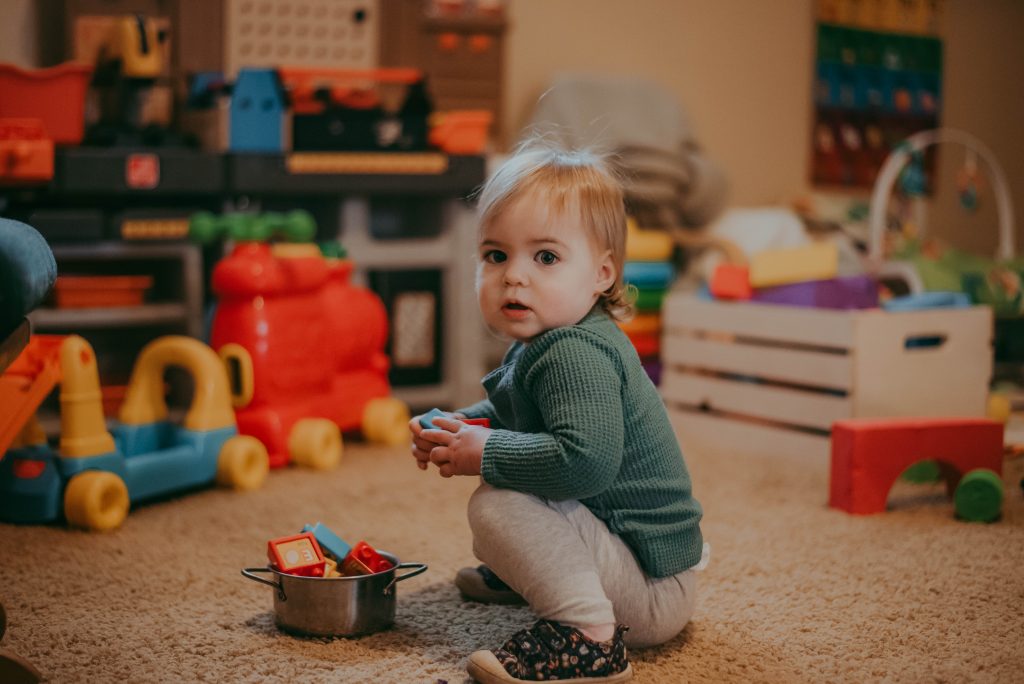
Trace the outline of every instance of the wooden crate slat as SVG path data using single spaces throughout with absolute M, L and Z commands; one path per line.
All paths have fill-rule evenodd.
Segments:
M 666 298 L 663 307 L 664 327 L 670 331 L 674 329 L 724 332 L 768 340 L 811 346 L 818 346 L 848 349 L 854 345 L 853 314 L 848 312 L 750 303 L 705 301 L 688 295 L 672 294 Z
M 847 390 L 852 386 L 852 361 L 849 355 L 736 343 L 671 334 L 664 337 L 662 359 L 665 364 L 691 366 L 715 371 L 748 375 L 796 384 Z
M 682 409 L 669 405 L 668 409 L 670 418 L 685 454 L 690 451 L 725 456 L 736 452 L 752 453 L 771 458 L 783 457 L 799 459 L 819 464 L 827 464 L 830 453 L 830 438 L 775 426 L 752 423 L 701 412 Z M 827 492 L 822 491 L 822 498 L 826 498 Z
M 832 396 L 823 393 L 799 391 L 791 389 L 679 372 L 673 369 L 666 369 L 662 381 L 662 395 L 666 401 L 677 402 L 694 406 L 708 405 L 715 410 L 746 415 L 773 421 L 825 430 L 830 430 L 833 422 L 851 416 L 851 402 L 849 398 Z

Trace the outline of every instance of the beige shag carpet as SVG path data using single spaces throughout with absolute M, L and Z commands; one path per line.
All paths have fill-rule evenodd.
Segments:
M 8 612 L 8 631 L 1 645 L 31 661 L 53 682 L 384 682 L 426 684 L 465 682 L 464 657 L 474 649 L 493 646 L 532 620 L 527 609 L 463 603 L 450 580 L 459 567 L 474 562 L 463 508 L 476 483 L 471 477 L 448 480 L 417 470 L 404 449 L 385 449 L 352 443 L 340 468 L 327 474 L 293 468 L 272 472 L 264 489 L 249 493 L 210 490 L 138 508 L 114 534 L 90 534 L 53 526 L 0 526 L 0 597 Z M 688 453 L 688 460 L 706 515 L 703 530 L 713 546 L 712 563 L 702 576 L 696 618 L 681 636 L 661 647 L 632 653 L 637 682 L 1024 682 L 1024 511 L 1017 473 L 1008 472 L 1003 520 L 991 525 L 959 523 L 938 486 L 896 485 L 888 513 L 857 518 L 826 508 L 828 463 L 796 458 Z M 280 633 L 273 622 L 271 589 L 243 579 L 240 568 L 263 564 L 266 540 L 297 532 L 304 523 L 322 521 L 351 542 L 362 538 L 407 560 L 429 563 L 429 572 L 399 584 L 397 620 L 391 631 L 357 639 L 307 639 Z

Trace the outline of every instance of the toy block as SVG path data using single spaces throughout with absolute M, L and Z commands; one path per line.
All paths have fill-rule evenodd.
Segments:
M 788 249 L 766 250 L 755 254 L 750 261 L 750 284 L 755 288 L 759 288 L 811 280 L 823 280 L 835 278 L 838 270 L 838 249 L 835 244 L 826 242 Z
M 667 231 L 638 228 L 634 219 L 630 216 L 627 220 L 626 260 L 631 261 L 670 261 L 675 245 L 674 241 Z
M 652 335 L 658 335 L 662 329 L 661 316 L 656 313 L 649 313 L 645 314 L 638 314 L 628 321 L 620 322 L 619 326 L 627 336 L 643 334 Z
M 856 419 L 837 421 L 832 427 L 832 442 L 829 505 L 854 514 L 869 514 L 884 511 L 888 494 L 894 482 L 907 467 L 921 460 L 937 460 L 947 483 L 947 492 L 952 496 L 959 481 L 967 473 L 977 468 L 986 468 L 996 473 L 1002 472 L 1003 426 L 996 421 L 980 418 L 891 418 L 887 419 Z
M 338 564 L 331 558 L 325 556 L 325 563 L 324 578 L 339 577 L 343 576 L 338 569 Z
M 393 565 L 372 547 L 363 540 L 352 547 L 351 551 L 341 564 L 341 572 L 347 576 L 355 575 L 372 574 L 390 569 Z
M 433 408 L 428 412 L 422 415 L 419 420 L 420 424 L 427 429 L 439 429 L 431 422 L 434 417 L 446 417 L 446 413 L 437 408 Z
M 953 292 L 934 291 L 911 294 L 893 298 L 883 304 L 883 308 L 887 311 L 913 311 L 937 308 L 963 308 L 971 306 L 971 299 L 964 292 Z
M 675 276 L 675 269 L 671 263 L 663 262 L 627 261 L 624 267 L 623 278 L 625 282 L 640 288 L 654 288 L 665 289 L 670 286 Z
M 717 266 L 712 276 L 709 287 L 711 293 L 717 299 L 748 300 L 752 297 L 752 289 L 750 283 L 749 268 L 745 265 L 728 264 L 724 263 Z
M 485 427 L 490 428 L 490 420 L 487 418 L 465 418 L 460 421 L 468 425 L 482 426 Z
M 268 541 L 268 560 L 282 573 L 305 576 L 318 577 L 324 576 L 325 568 L 325 558 L 313 534 L 309 532 L 275 539 Z
M 760 289 L 752 293 L 751 299 L 756 302 L 808 307 L 843 310 L 852 309 L 867 309 L 877 307 L 879 302 L 877 282 L 868 276 L 861 275 L 824 280 L 808 281 Z
M 351 546 L 326 526 L 319 522 L 315 525 L 305 525 L 300 532 L 305 533 L 311 533 L 317 541 L 320 548 L 326 557 L 339 561 L 345 558 L 351 550 Z

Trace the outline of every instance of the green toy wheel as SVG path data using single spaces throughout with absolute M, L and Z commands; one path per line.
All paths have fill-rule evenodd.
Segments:
M 941 472 L 938 463 L 932 459 L 915 463 L 909 467 L 903 472 L 901 477 L 905 481 L 917 484 L 937 482 L 941 479 Z
M 996 473 L 988 469 L 980 468 L 967 472 L 957 486 L 954 495 L 954 505 L 957 516 L 965 520 L 975 522 L 991 522 L 999 518 L 1003 496 L 1003 485 L 1001 477 Z

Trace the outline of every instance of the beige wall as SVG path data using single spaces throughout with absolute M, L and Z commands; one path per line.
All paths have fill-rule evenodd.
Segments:
M 710 156 L 722 164 L 730 177 L 732 204 L 747 206 L 785 203 L 807 190 L 814 36 L 813 0 L 510 0 L 506 118 L 513 132 L 528 121 L 533 104 L 556 72 L 581 70 L 640 75 L 656 81 L 675 94 L 691 116 L 700 141 Z M 970 131 L 992 147 L 1010 178 L 1014 202 L 1024 216 L 1024 91 L 1019 74 L 1024 74 L 1024 3 L 1019 0 L 950 0 L 947 7 L 944 124 Z M 983 208 L 973 219 L 958 208 L 952 178 L 963 157 L 961 151 L 953 147 L 945 157 L 936 206 L 931 212 L 930 228 L 968 249 L 994 250 L 995 231 L 991 197 L 982 196 Z M 1017 242 L 1024 247 L 1024 220 L 1018 220 Z
M 582 70 L 641 75 L 659 83 L 675 94 L 691 116 L 701 144 L 729 173 L 732 204 L 746 206 L 786 203 L 806 190 L 814 35 L 812 0 L 509 0 L 510 29 L 507 54 L 505 119 L 513 131 L 527 121 L 534 102 L 558 70 Z M 1017 211 L 1024 217 L 1024 92 L 1019 74 L 1024 74 L 1024 0 L 948 0 L 945 42 L 945 91 L 944 124 L 974 133 L 993 149 L 1008 174 Z M 958 209 L 952 180 L 963 156 L 954 147 L 944 158 L 930 225 L 936 233 L 951 237 L 963 247 L 988 252 L 995 247 L 995 232 L 991 197 L 982 196 L 983 208 L 973 217 Z M 4 0 L 0 5 L 0 60 L 29 64 L 36 53 L 34 0 Z M 1017 222 L 1017 241 L 1024 252 L 1024 218 Z

